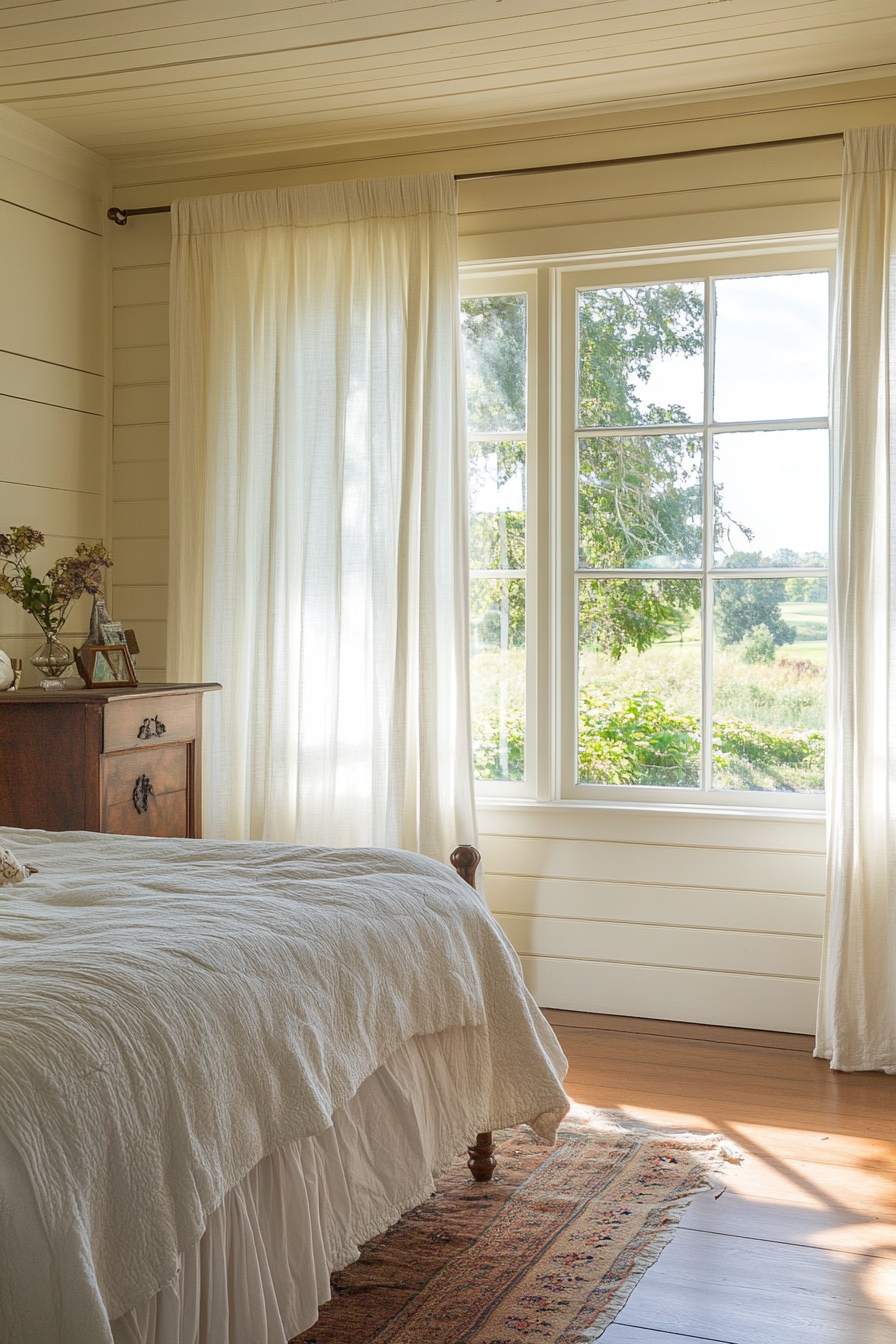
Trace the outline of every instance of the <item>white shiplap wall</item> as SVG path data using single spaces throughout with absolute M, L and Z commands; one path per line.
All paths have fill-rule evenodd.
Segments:
M 667 809 L 537 805 L 489 801 L 480 805 L 479 816 L 489 904 L 522 958 L 530 986 L 541 1004 L 555 1007 L 798 1032 L 813 1032 L 824 913 L 824 821 L 817 817 L 742 815 Z
M 103 233 L 107 166 L 96 155 L 18 114 L 0 107 L 0 382 L 0 530 L 25 523 L 45 533 L 46 547 L 32 556 L 34 571 L 41 573 L 60 555 L 70 553 L 78 541 L 105 539 L 107 476 L 107 251 Z M 34 619 L 0 595 L 0 649 L 24 660 L 24 684 L 34 684 L 40 676 L 27 661 L 42 641 Z M 71 645 L 84 636 L 91 602 L 84 598 L 74 609 L 63 637 Z
M 820 817 L 698 814 L 681 810 L 488 802 L 479 809 L 489 901 L 522 956 L 527 976 L 541 1005 L 806 1032 L 813 1030 L 823 911 L 824 823 Z M 746 99 L 649 111 L 614 127 L 610 118 L 540 127 L 533 123 L 486 135 L 348 146 L 307 155 L 184 162 L 162 180 L 158 162 L 128 163 L 120 172 L 116 201 L 124 206 L 162 203 L 174 196 L 432 169 L 452 171 L 722 145 L 726 152 L 688 159 L 462 185 L 461 256 L 471 262 L 835 229 L 839 207 L 840 147 L 835 143 L 746 150 L 739 141 L 829 133 L 845 126 L 896 119 L 896 82 L 890 80 L 804 91 L 797 97 Z M 171 238 L 167 216 L 148 216 L 114 232 L 114 275 L 116 388 L 114 446 L 115 615 L 135 625 L 153 667 L 163 668 L 167 563 L 167 264 Z
M 111 506 L 111 525 L 115 562 L 112 587 L 112 610 L 116 619 L 135 629 L 141 651 L 139 662 L 141 678 L 148 681 L 165 680 L 168 552 L 168 266 L 170 247 L 170 224 L 167 216 L 149 216 L 137 228 L 117 229 L 113 241 L 112 318 L 114 383 Z

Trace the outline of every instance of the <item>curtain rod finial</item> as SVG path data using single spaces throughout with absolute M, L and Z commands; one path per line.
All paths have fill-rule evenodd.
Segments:
M 110 206 L 107 212 L 107 218 L 119 226 L 126 226 L 127 222 L 127 211 L 115 206 Z

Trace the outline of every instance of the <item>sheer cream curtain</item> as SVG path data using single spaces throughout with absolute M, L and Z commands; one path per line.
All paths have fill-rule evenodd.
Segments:
M 837 1069 L 896 1071 L 896 419 L 896 126 L 846 132 L 834 334 L 833 387 L 833 515 L 828 774 L 828 907 L 816 1051 Z
M 173 205 L 170 676 L 176 680 L 219 680 L 224 694 L 207 697 L 203 821 L 206 835 L 334 845 L 399 846 L 445 859 L 455 845 L 475 840 L 468 688 L 467 496 L 456 233 L 456 186 L 448 174 L 330 184 L 184 200 Z

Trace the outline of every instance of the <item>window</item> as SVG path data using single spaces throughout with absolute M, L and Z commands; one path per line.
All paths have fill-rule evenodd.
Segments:
M 533 796 L 808 805 L 823 788 L 828 536 L 828 265 L 813 255 L 801 269 L 755 255 L 735 266 L 719 257 L 701 273 L 615 272 L 556 267 L 500 285 L 479 277 L 464 300 L 470 442 L 474 743 L 477 778 L 491 790 Z M 552 651 L 545 659 L 533 649 L 535 621 Z M 550 515 L 550 527 L 532 528 L 536 504 Z M 556 301 L 534 314 L 534 296 L 551 291 Z M 535 390 L 540 390 L 540 436 L 533 435 Z M 526 491 L 527 471 L 552 487 Z
M 462 327 L 465 350 L 469 455 L 471 599 L 471 686 L 474 768 L 477 781 L 522 782 L 526 779 L 527 487 L 527 459 L 529 412 L 529 296 L 527 292 L 471 295 L 462 301 Z

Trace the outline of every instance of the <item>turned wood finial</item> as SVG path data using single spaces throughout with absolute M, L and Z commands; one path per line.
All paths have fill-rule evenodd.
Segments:
M 491 1131 L 477 1134 L 475 1145 L 468 1148 L 468 1160 L 467 1165 L 475 1181 L 486 1182 L 491 1180 L 497 1163 L 494 1155 L 496 1147 Z M 481 860 L 481 855 L 475 847 L 470 845 L 462 845 L 457 847 L 450 856 L 450 862 L 461 877 L 470 885 L 475 888 L 475 874 Z
M 470 885 L 475 887 L 475 872 L 481 860 L 481 855 L 475 847 L 468 845 L 461 845 L 454 850 L 450 856 L 450 862 L 461 877 Z
M 467 1164 L 476 1182 L 486 1182 L 491 1180 L 498 1161 L 494 1155 L 496 1148 L 493 1138 L 492 1132 L 478 1133 L 475 1144 L 467 1149 L 469 1156 Z

